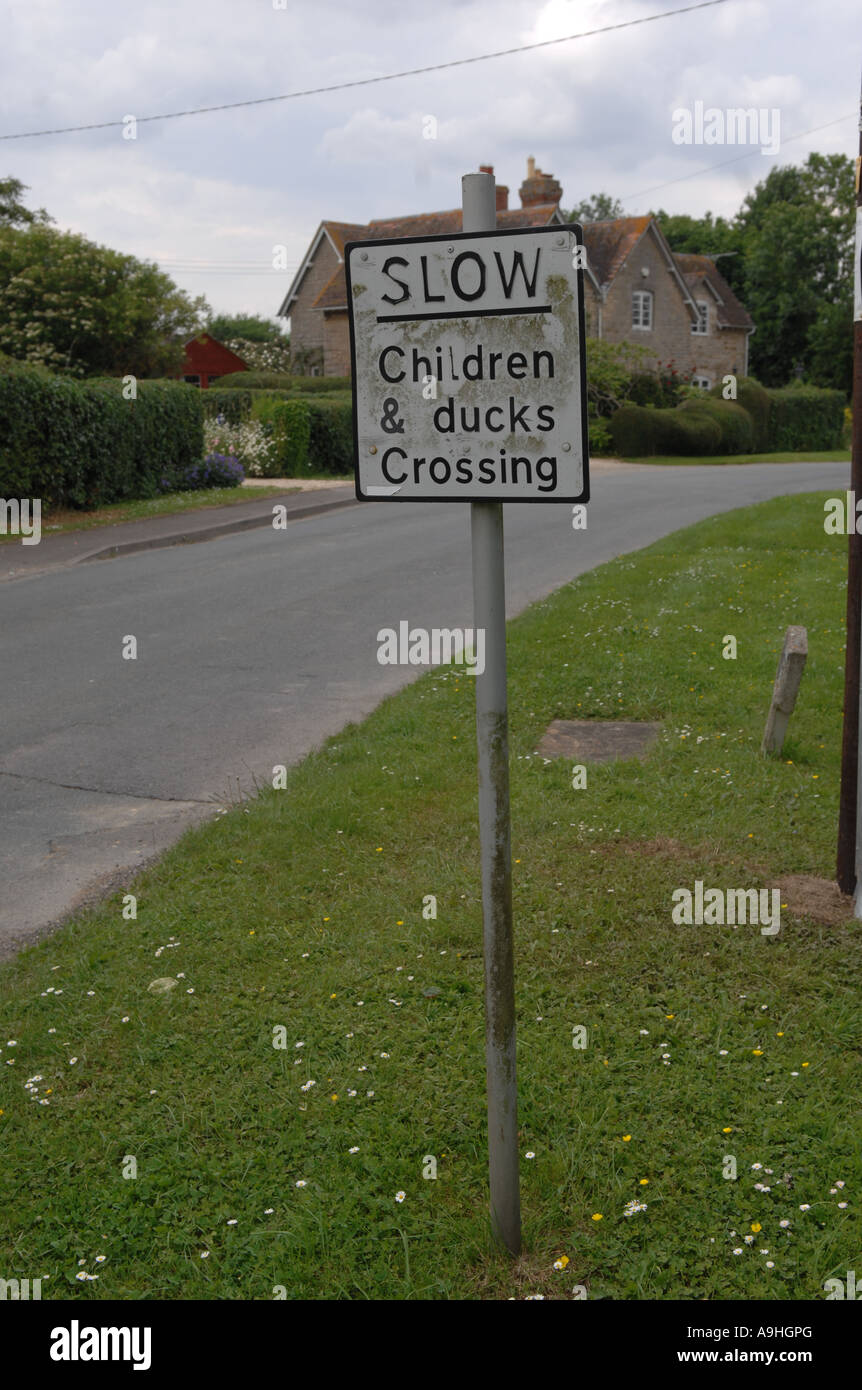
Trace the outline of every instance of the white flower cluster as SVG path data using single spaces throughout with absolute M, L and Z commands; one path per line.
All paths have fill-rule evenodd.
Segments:
M 218 453 L 237 458 L 243 466 L 247 476 L 265 476 L 267 468 L 273 460 L 275 441 L 266 435 L 260 421 L 253 420 L 236 424 L 220 423 L 214 417 L 204 421 L 205 454 Z
M 276 339 L 263 343 L 240 339 L 229 340 L 225 345 L 232 351 L 239 355 L 252 371 L 265 371 L 283 373 L 291 372 L 291 354 L 289 337 L 280 340 Z

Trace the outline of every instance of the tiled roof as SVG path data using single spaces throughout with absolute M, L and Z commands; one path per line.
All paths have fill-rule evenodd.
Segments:
M 324 309 L 347 308 L 347 300 L 346 282 L 343 264 L 340 264 L 326 285 L 314 301 L 313 308 Z
M 330 221 L 325 221 L 323 225 L 335 245 L 339 257 L 343 257 L 344 246 L 347 242 L 366 239 L 368 235 L 367 228 L 362 224 L 352 224 Z
M 386 219 L 376 219 L 366 225 L 350 224 L 325 221 L 323 225 L 337 248 L 342 263 L 315 300 L 313 307 L 321 310 L 346 309 L 347 295 L 343 264 L 344 246 L 349 241 L 381 240 L 450 234 L 462 231 L 462 209 Z M 507 229 L 548 225 L 557 210 L 556 203 L 527 208 L 498 211 L 496 215 L 496 228 Z
M 720 327 L 753 328 L 753 321 L 709 256 L 679 253 L 674 255 L 674 259 L 692 295 L 708 282 L 718 298 L 715 307 L 716 318 Z
M 583 229 L 588 262 L 598 282 L 603 285 L 612 280 L 652 220 L 649 216 L 640 216 L 585 223 Z
M 443 235 L 460 232 L 462 228 L 462 210 L 458 208 L 450 211 L 386 219 L 376 219 L 370 222 L 368 228 L 368 238 L 386 239 L 403 237 Z M 557 210 L 557 204 L 546 204 L 527 208 L 498 211 L 496 215 L 496 225 L 498 229 L 509 229 L 548 225 Z

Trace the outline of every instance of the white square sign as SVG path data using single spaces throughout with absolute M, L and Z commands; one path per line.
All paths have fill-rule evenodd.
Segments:
M 448 501 L 586 502 L 589 495 L 584 313 L 581 265 L 585 264 L 581 227 L 573 225 L 352 243 L 345 248 L 351 342 L 357 498 L 369 500 Z

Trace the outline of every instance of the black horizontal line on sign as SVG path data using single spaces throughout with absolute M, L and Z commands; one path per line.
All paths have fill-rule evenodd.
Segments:
M 553 310 L 551 305 L 539 305 L 521 308 L 470 310 L 441 313 L 390 315 L 377 315 L 377 323 L 407 321 L 422 321 L 497 316 L 509 316 L 518 314 L 539 313 L 549 313 Z

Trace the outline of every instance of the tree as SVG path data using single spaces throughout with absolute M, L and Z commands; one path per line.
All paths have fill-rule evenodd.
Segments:
M 594 194 L 575 205 L 570 212 L 561 211 L 566 221 L 574 221 L 580 223 L 586 223 L 617 218 L 625 215 L 623 207 L 619 201 L 608 194 L 601 192 Z
M 231 339 L 242 340 L 246 342 L 264 343 L 284 341 L 284 334 L 281 325 L 260 315 L 249 314 L 237 315 L 218 314 L 210 317 L 206 325 L 206 331 L 214 338 L 224 343 Z
M 733 222 L 721 217 L 714 218 L 710 210 L 701 217 L 680 214 L 669 214 L 661 209 L 649 215 L 655 217 L 672 251 L 679 254 L 696 254 L 722 258 L 719 270 L 732 289 L 742 298 L 744 291 L 745 271 L 742 253 L 744 238 Z
M 193 300 L 155 265 L 95 244 L 80 235 L 62 232 L 41 224 L 32 224 L 24 228 L 0 227 L 0 349 L 13 357 L 77 375 L 131 375 L 148 377 L 178 373 L 183 362 L 183 342 L 197 332 L 210 307 L 202 296 Z
M 850 331 L 844 344 L 840 328 L 852 319 L 854 231 L 855 223 L 854 171 L 852 161 L 843 155 L 810 155 L 803 166 L 773 169 L 746 199 L 735 223 L 741 232 L 745 264 L 744 302 L 757 325 L 751 352 L 752 371 L 767 385 L 781 385 L 791 380 L 798 363 L 813 385 L 836 385 L 849 392 L 852 376 Z
M 751 338 L 751 372 L 768 386 L 781 386 L 795 379 L 800 371 L 811 384 L 850 391 L 852 382 L 852 317 L 855 208 L 853 163 L 841 154 L 826 156 L 814 153 L 801 165 L 777 167 L 746 196 L 738 213 L 730 219 L 707 212 L 701 217 L 657 211 L 653 214 L 673 252 L 715 257 L 719 271 L 754 319 L 757 331 Z M 609 194 L 596 193 L 562 216 L 586 223 L 624 215 L 622 205 Z
M 0 226 L 39 225 L 49 224 L 52 220 L 44 209 L 34 211 L 26 208 L 20 200 L 28 187 L 16 178 L 10 177 L 0 180 Z

